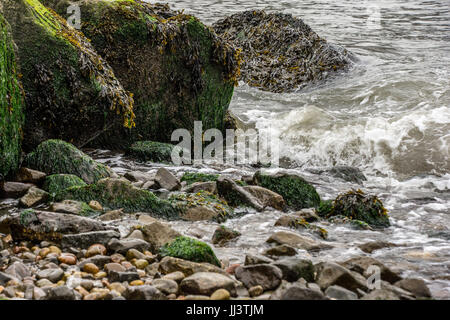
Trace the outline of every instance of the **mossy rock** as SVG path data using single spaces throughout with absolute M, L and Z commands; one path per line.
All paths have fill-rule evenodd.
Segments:
M 289 208 L 294 210 L 298 210 L 306 208 L 318 208 L 320 204 L 320 197 L 315 188 L 304 179 L 297 175 L 281 173 L 273 175 L 267 175 L 260 172 L 262 171 L 257 171 L 254 176 L 254 184 L 261 186 L 277 193 L 282 196 Z
M 79 187 L 88 185 L 81 179 L 77 176 L 70 174 L 55 174 L 46 177 L 43 189 L 53 195 L 55 195 L 60 192 L 68 188 L 73 187 Z
M 183 237 L 178 237 L 171 243 L 167 244 L 160 248 L 159 253 L 162 257 L 168 256 L 182 259 L 200 263 L 206 262 L 217 266 L 221 268 L 221 264 L 211 247 L 205 243 L 194 239 L 182 236 Z
M 55 197 L 55 201 L 70 200 L 82 201 L 88 203 L 93 200 L 98 201 L 104 208 L 113 209 L 122 209 L 126 212 L 130 213 L 139 212 L 146 212 L 157 218 L 174 219 L 179 219 L 179 211 L 170 202 L 160 199 L 150 191 L 137 188 L 131 185 L 131 183 L 123 179 L 117 179 L 107 178 L 101 180 L 94 184 L 78 187 L 72 187 L 59 192 Z
M 181 179 L 182 183 L 184 181 L 189 185 L 196 182 L 202 182 L 217 181 L 217 180 L 219 176 L 218 174 L 209 174 L 190 172 L 185 172 Z
M 237 231 L 233 230 L 222 225 L 215 230 L 215 231 L 212 238 L 212 243 L 216 245 L 223 245 L 232 240 L 239 237 L 242 234 Z
M 96 50 L 107 60 L 126 89 L 134 93 L 136 121 L 136 128 L 132 130 L 123 130 L 113 127 L 114 134 L 107 132 L 97 138 L 97 143 L 103 146 L 128 147 L 131 142 L 142 140 L 169 142 L 173 131 L 179 128 L 193 129 L 195 120 L 202 121 L 204 130 L 210 128 L 224 129 L 224 118 L 232 97 L 240 63 L 239 52 L 216 35 L 213 30 L 203 24 L 195 17 L 171 10 L 168 5 L 152 4 L 137 0 L 90 0 L 68 1 L 43 0 L 63 16 L 67 16 L 66 12 L 68 4 L 75 2 L 80 6 L 83 20 L 82 31 L 91 41 Z
M 382 202 L 377 196 L 365 194 L 362 190 L 352 190 L 346 193 L 341 194 L 334 200 L 332 208 L 324 217 L 328 218 L 336 216 L 342 216 L 360 222 L 353 223 L 353 226 L 366 229 L 365 222 L 371 227 L 377 227 L 381 228 L 390 226 L 389 217 L 387 211 Z
M 47 140 L 39 145 L 35 150 L 26 156 L 24 163 L 27 167 L 44 172 L 49 175 L 56 174 L 72 174 L 77 176 L 84 180 L 88 185 L 96 182 L 101 179 L 109 177 L 112 175 L 112 171 L 107 167 L 102 164 L 97 162 L 71 144 L 60 140 Z
M 52 138 L 64 139 L 80 146 L 88 143 L 106 128 L 113 125 L 130 128 L 134 125 L 133 101 L 132 94 L 125 91 L 109 65 L 96 51 L 84 35 L 68 25 L 66 21 L 52 10 L 48 9 L 37 0 L 2 0 L 3 13 L 6 19 L 11 25 L 13 39 L 17 46 L 19 66 L 25 93 L 26 111 L 23 146 L 27 152 L 43 141 Z
M 194 221 L 205 220 L 213 220 L 218 222 L 222 222 L 232 216 L 234 212 L 232 208 L 225 201 L 221 200 L 215 195 L 210 192 L 203 190 L 197 193 L 176 193 L 171 195 L 169 199 L 180 212 L 180 216 L 182 219 Z
M 325 217 L 329 215 L 333 209 L 333 200 L 325 200 L 321 201 L 319 206 L 317 209 L 317 214 L 321 217 Z
M 5 177 L 13 174 L 18 168 L 21 150 L 22 132 L 22 127 L 24 119 L 23 113 L 24 103 L 23 91 L 20 82 L 15 60 L 14 45 L 10 33 L 10 27 L 0 12 L 0 181 L 2 176 Z
M 139 141 L 132 144 L 130 148 L 128 149 L 126 154 L 138 160 L 145 162 L 149 161 L 156 162 L 161 162 L 170 163 L 172 160 L 172 152 L 175 146 L 171 144 L 149 141 Z

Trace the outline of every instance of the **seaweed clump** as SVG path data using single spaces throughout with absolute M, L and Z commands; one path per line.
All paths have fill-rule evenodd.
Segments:
M 55 174 L 46 177 L 44 184 L 44 190 L 48 192 L 53 196 L 62 191 L 66 189 L 71 187 L 82 186 L 86 186 L 86 183 L 82 179 L 77 176 L 70 174 Z
M 155 162 L 163 162 L 170 163 L 172 159 L 172 152 L 175 146 L 167 143 L 163 143 L 150 141 L 139 141 L 132 144 L 131 146 L 127 151 L 127 155 L 144 162 L 150 161 Z
M 23 92 L 16 67 L 14 45 L 10 33 L 10 26 L 0 13 L 0 108 L 0 179 L 11 174 L 17 170 L 21 151 L 23 116 L 23 105 L 24 101 Z
M 346 193 L 340 195 L 332 202 L 332 206 L 328 203 L 325 211 L 325 207 L 319 211 L 319 215 L 326 218 L 341 216 L 357 222 L 351 224 L 360 228 L 367 229 L 366 223 L 371 227 L 389 227 L 390 225 L 388 213 L 381 200 L 377 196 L 365 194 L 362 190 L 352 190 Z
M 131 142 L 139 140 L 150 140 L 168 142 L 174 129 L 183 128 L 193 130 L 195 120 L 202 121 L 204 129 L 213 128 L 223 130 L 225 115 L 232 97 L 239 73 L 240 58 L 238 50 L 215 34 L 213 30 L 203 24 L 195 17 L 173 10 L 167 5 L 149 3 L 137 0 L 81 0 L 77 2 L 83 13 L 83 20 L 81 31 L 88 37 L 95 48 L 109 63 L 125 88 L 134 93 L 135 104 L 136 126 L 133 130 L 124 130 L 120 128 L 113 128 L 115 134 L 105 133 L 96 139 L 95 144 L 128 147 Z M 43 0 L 62 15 L 66 13 L 68 1 Z
M 227 41 L 231 41 L 236 47 L 241 49 L 243 60 L 240 79 L 250 85 L 266 91 L 277 92 L 289 92 L 300 89 L 310 83 L 326 79 L 336 71 L 348 69 L 353 63 L 354 56 L 343 47 L 331 44 L 322 38 L 300 19 L 296 18 L 289 14 L 275 13 L 267 13 L 262 10 L 239 12 L 217 22 L 212 26 L 217 34 Z
M 188 237 L 181 236 L 176 238 L 173 242 L 166 244 L 160 248 L 159 254 L 163 257 L 168 256 L 182 259 L 200 263 L 206 262 L 217 266 L 221 268 L 221 264 L 211 247 L 205 243 Z
M 22 80 L 25 93 L 26 112 L 23 145 L 26 150 L 30 150 L 46 139 L 59 138 L 73 142 L 81 146 L 88 143 L 106 128 L 117 123 L 131 129 L 134 125 L 133 98 L 130 92 L 125 91 L 109 65 L 95 50 L 87 38 L 68 24 L 65 20 L 52 10 L 47 8 L 37 0 L 2 0 L 3 14 L 11 25 L 13 39 L 17 46 L 18 58 L 20 71 L 23 75 Z
M 182 182 L 184 181 L 189 185 L 196 182 L 204 182 L 217 181 L 217 180 L 219 176 L 218 174 L 208 174 L 191 172 L 187 172 L 182 176 L 181 180 Z

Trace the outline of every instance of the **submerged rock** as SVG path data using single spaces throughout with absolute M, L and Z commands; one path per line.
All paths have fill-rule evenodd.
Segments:
M 216 245 L 222 246 L 234 239 L 238 238 L 238 237 L 242 234 L 237 231 L 230 229 L 224 226 L 219 226 L 215 231 L 212 238 L 212 243 Z
M 175 129 L 182 128 L 193 130 L 195 120 L 202 121 L 203 129 L 214 128 L 224 130 L 224 118 L 232 96 L 239 68 L 237 52 L 195 17 L 171 10 L 168 5 L 152 4 L 138 0 L 123 1 L 115 0 L 75 1 L 80 6 L 83 21 L 81 30 L 91 41 L 93 47 L 107 60 L 126 89 L 134 93 L 136 121 L 136 127 L 132 130 L 125 130 L 117 126 L 99 136 L 95 143 L 103 145 L 111 145 L 116 148 L 139 140 L 170 141 L 171 135 Z M 45 4 L 49 5 L 62 15 L 66 15 L 67 6 L 74 1 L 42 0 Z
M 320 197 L 315 188 L 300 176 L 284 173 L 280 173 L 272 175 L 263 174 L 261 171 L 257 171 L 254 176 L 253 179 L 254 184 L 258 185 L 273 191 L 281 195 L 290 209 L 298 210 L 308 208 L 318 207 L 320 204 Z
M 252 86 L 268 91 L 277 92 L 287 92 L 302 88 L 310 83 L 316 83 L 321 80 L 325 80 L 338 71 L 348 69 L 353 63 L 354 56 L 344 48 L 327 42 L 316 33 L 300 19 L 289 14 L 275 13 L 267 13 L 261 10 L 254 10 L 238 13 L 217 22 L 212 26 L 218 35 L 229 41 L 242 50 L 243 62 L 241 69 L 241 80 Z
M 85 144 L 107 127 L 117 123 L 120 126 L 132 127 L 134 123 L 133 100 L 131 94 L 125 91 L 115 76 L 113 71 L 107 63 L 95 50 L 87 38 L 81 33 L 69 26 L 66 21 L 53 11 L 47 9 L 37 0 L 3 0 L 2 4 L 5 17 L 11 25 L 13 38 L 17 46 L 19 65 L 26 97 L 26 113 L 24 131 L 24 149 L 30 150 L 43 141 L 52 138 L 59 138 L 68 140 L 78 144 Z
M 113 175 L 111 170 L 102 164 L 97 162 L 71 144 L 60 140 L 48 140 L 43 142 L 32 152 L 27 155 L 24 162 L 30 168 L 44 172 L 49 175 L 58 174 L 72 174 L 82 179 L 89 184 L 96 182 L 101 179 L 109 177 Z M 72 179 L 59 177 L 52 177 L 49 182 L 62 180 L 64 186 L 70 184 L 66 182 Z
M 10 26 L 4 18 L 0 10 L 0 84 L 1 82 L 0 91 L 0 181 L 5 177 L 13 173 L 18 169 L 22 141 L 21 132 L 24 119 L 23 113 L 24 103 L 23 91 L 19 79 L 19 74 L 16 65 L 14 46 L 10 32 Z

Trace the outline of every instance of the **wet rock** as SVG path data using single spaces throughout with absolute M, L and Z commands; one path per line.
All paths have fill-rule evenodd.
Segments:
M 286 245 L 280 245 L 265 250 L 263 254 L 264 255 L 270 257 L 293 256 L 295 256 L 297 253 L 296 249 L 290 246 Z
M 162 246 L 173 241 L 178 237 L 182 235 L 170 227 L 168 225 L 155 220 L 155 221 L 148 223 L 141 227 L 140 231 L 142 231 L 144 238 L 149 244 L 149 248 L 151 252 L 157 253 Z
M 43 190 L 40 189 L 36 187 L 31 187 L 24 196 L 20 199 L 19 204 L 23 207 L 28 208 L 33 207 L 45 202 L 49 199 L 49 194 Z
M 95 264 L 91 263 L 86 263 L 83 267 L 83 271 L 87 273 L 89 273 L 94 275 L 100 271 L 98 267 Z
M 184 182 L 189 186 L 195 183 L 202 182 L 216 182 L 220 175 L 218 174 L 207 174 L 199 172 L 185 172 L 181 178 L 181 182 Z
M 24 264 L 18 261 L 17 261 L 13 263 L 5 270 L 5 273 L 10 275 L 11 276 L 20 280 L 22 280 L 26 277 L 30 277 L 31 276 L 31 272 L 29 268 Z
M 309 223 L 319 221 L 320 219 L 321 218 L 317 215 L 315 210 L 313 209 L 303 209 L 294 213 L 294 216 L 299 217 L 299 218 L 304 220 Z
M 430 298 L 433 296 L 432 295 L 424 280 L 420 279 L 411 278 L 407 278 L 399 281 L 395 283 L 395 286 L 399 287 L 410 292 L 416 296 L 417 297 Z
M 1 197 L 8 198 L 19 198 L 26 194 L 27 191 L 32 187 L 33 187 L 33 184 L 16 182 L 3 182 L 5 183 L 0 183 L 0 189 L 1 187 L 0 193 Z
M 252 287 L 248 289 L 248 294 L 249 292 L 250 297 L 255 297 L 259 296 L 264 293 L 264 289 L 261 285 L 257 285 L 257 286 Z
M 50 211 L 55 212 L 70 214 L 78 215 L 83 216 L 87 216 L 91 215 L 95 213 L 86 203 L 80 201 L 70 200 L 65 200 L 61 202 L 52 203 L 49 209 Z
M 111 270 L 108 274 L 110 282 L 131 282 L 136 280 L 140 280 L 140 276 L 139 276 L 138 272 L 126 271 L 123 272 Z
M 363 184 L 363 181 L 367 181 L 367 179 L 360 169 L 354 167 L 344 166 L 336 166 L 327 171 L 330 174 L 334 177 L 342 179 L 349 182 L 354 182 L 359 184 Z
M 154 180 L 160 187 L 161 188 L 171 191 L 175 191 L 180 189 L 181 185 L 179 181 L 171 172 L 164 168 L 159 168 L 157 172 Z
M 147 242 L 139 239 L 112 239 L 108 244 L 107 246 L 109 250 L 115 253 L 125 254 L 131 249 L 135 249 L 142 252 L 142 251 L 149 250 L 150 246 L 151 245 Z
M 363 276 L 367 278 L 371 276 L 375 272 L 369 268 L 372 266 L 380 268 L 380 273 L 381 279 L 390 283 L 394 283 L 401 280 L 402 278 L 379 261 L 373 258 L 364 256 L 354 257 L 341 264 L 348 269 L 359 273 L 363 275 Z
M 365 243 L 363 244 L 358 246 L 361 250 L 367 253 L 371 253 L 377 250 L 379 250 L 385 248 L 390 248 L 395 247 L 398 245 L 389 242 L 381 241 L 374 241 L 372 242 Z
M 254 184 L 268 189 L 282 196 L 285 201 L 288 208 L 296 210 L 300 210 L 306 208 L 318 207 L 320 203 L 320 197 L 314 187 L 301 177 L 300 176 L 284 173 L 280 173 L 273 175 L 269 175 L 263 174 L 261 171 L 257 171 L 254 176 L 253 179 Z
M 247 265 L 264 264 L 269 264 L 273 262 L 273 260 L 264 256 L 247 254 L 245 258 L 245 262 L 244 263 L 247 267 Z
M 154 287 L 149 285 L 141 285 L 139 286 L 129 286 L 123 294 L 123 297 L 127 299 L 128 300 L 167 300 L 167 297 L 162 293 Z
M 168 256 L 187 260 L 200 263 L 204 262 L 212 264 L 221 267 L 221 263 L 220 263 L 211 247 L 205 243 L 192 238 L 181 236 L 183 237 L 178 237 L 173 241 L 171 243 L 167 244 L 160 248 L 159 253 L 162 257 Z
M 125 214 L 123 211 L 123 209 L 117 209 L 119 210 L 115 210 L 109 211 L 97 218 L 100 220 L 103 221 L 109 221 L 121 219 Z
M 326 295 L 330 298 L 332 298 L 338 300 L 357 300 L 358 298 L 357 294 L 351 291 L 339 286 L 335 285 L 328 287 L 325 292 Z
M 314 274 L 315 270 L 313 265 L 311 261 L 293 257 L 291 258 L 285 258 L 281 260 L 275 262 L 272 264 L 279 268 L 282 272 L 282 279 L 290 282 L 294 282 L 302 278 L 309 282 L 314 282 Z
M 376 289 L 365 295 L 360 299 L 363 300 L 400 300 L 398 296 L 394 293 L 391 291 L 383 289 Z
M 210 299 L 213 300 L 229 300 L 230 298 L 230 293 L 228 290 L 224 289 L 218 289 L 211 295 Z
M 111 262 L 111 257 L 109 256 L 96 255 L 94 256 L 84 260 L 78 264 L 79 269 L 83 269 L 84 265 L 88 263 L 92 263 L 94 264 L 101 269 L 104 268 L 104 267 L 106 264 Z
M 196 182 L 183 188 L 182 191 L 188 193 L 197 193 L 201 191 L 205 191 L 209 192 L 213 194 L 218 194 L 217 185 L 215 181 L 212 182 Z
M 337 285 L 349 290 L 354 291 L 360 289 L 364 291 L 367 290 L 367 287 L 364 280 L 357 277 L 349 270 L 338 264 L 330 262 L 323 262 L 315 265 L 315 269 L 317 274 L 316 278 L 316 282 L 322 290 L 326 290 L 329 286 Z
M 283 290 L 279 293 L 280 300 L 328 300 L 322 293 L 315 290 L 310 289 L 304 286 L 297 283 L 289 285 Z M 271 295 L 271 300 L 275 299 Z
M 126 212 L 146 212 L 154 216 L 170 219 L 174 219 L 179 217 L 179 212 L 168 201 L 162 200 L 149 191 L 134 187 L 129 181 L 122 179 L 108 178 L 101 180 L 94 184 L 82 187 L 76 187 L 64 190 L 56 195 L 55 200 L 59 201 L 67 199 L 82 201 L 88 203 L 93 200 L 98 201 L 104 208 L 115 209 L 122 209 Z
M 268 189 L 258 186 L 244 186 L 243 188 L 255 197 L 262 204 L 264 208 L 271 207 L 275 209 L 280 211 L 284 210 L 286 205 L 284 200 L 282 196 Z
M 30 169 L 25 167 L 21 167 L 17 173 L 16 176 L 16 181 L 18 182 L 36 184 L 42 183 L 46 176 L 47 175 L 43 172 L 42 172 L 35 170 Z
M 52 282 L 52 283 L 56 283 L 60 280 L 61 280 L 64 275 L 64 271 L 62 269 L 58 268 L 52 268 L 48 269 L 40 270 L 37 274 L 38 279 L 46 279 Z
M 5 228 L 9 228 L 13 237 L 16 241 L 23 240 L 36 240 L 40 241 L 44 240 L 51 241 L 60 242 L 64 234 L 72 234 L 89 232 L 94 231 L 102 231 L 108 228 L 100 222 L 92 219 L 77 216 L 69 214 L 64 214 L 51 212 L 39 211 L 31 209 L 28 209 L 21 212 L 20 214 L 8 217 L 0 222 Z
M 51 194 L 54 195 L 71 187 L 81 187 L 87 185 L 81 178 L 73 174 L 53 174 L 46 177 L 43 188 Z
M 103 209 L 102 205 L 97 201 L 93 200 L 91 200 L 88 205 L 89 205 L 90 208 L 96 211 L 102 211 Z
M 264 205 L 255 197 L 250 192 L 246 190 L 231 179 L 223 176 L 220 176 L 217 180 L 217 187 L 219 196 L 223 197 L 227 202 L 229 204 L 234 207 L 244 206 L 248 206 L 257 209 L 255 210 L 261 211 L 264 209 Z
M 62 237 L 61 246 L 64 248 L 72 247 L 81 248 L 87 248 L 92 245 L 95 244 L 107 245 L 112 239 L 116 239 L 120 238 L 120 233 L 116 231 L 112 230 L 107 230 L 105 231 L 95 231 L 76 234 L 65 235 Z
M 276 243 L 280 245 L 285 244 L 298 249 L 306 250 L 311 251 L 315 251 L 327 249 L 331 249 L 331 246 L 325 243 L 315 240 L 311 238 L 290 232 L 281 231 L 273 234 L 267 241 L 269 243 Z
M 68 253 L 63 253 L 58 257 L 58 261 L 61 263 L 69 265 L 75 265 L 77 262 L 77 258 L 74 254 Z
M 102 256 L 106 255 L 107 250 L 105 246 L 101 244 L 94 244 L 90 245 L 85 254 L 85 257 L 88 258 L 98 255 L 102 255 Z
M 244 266 L 238 267 L 235 271 L 235 275 L 237 280 L 241 281 L 247 288 L 250 288 L 257 285 L 261 285 L 265 290 L 269 290 L 276 289 L 280 285 L 283 275 L 281 270 L 277 267 L 273 265 L 263 264 L 258 265 L 254 265 Z
M 331 44 L 318 35 L 300 19 L 289 14 L 275 13 L 267 13 L 261 10 L 252 10 L 234 14 L 215 23 L 213 27 L 218 35 L 231 42 L 238 48 L 242 49 L 243 60 L 240 79 L 250 85 L 260 89 L 275 92 L 289 92 L 303 87 L 310 83 L 325 80 L 340 70 L 347 70 L 353 63 L 354 56 L 342 47 Z
M 146 241 L 145 240 L 145 239 L 144 235 L 141 230 L 135 230 L 131 232 L 126 238 L 133 239 L 138 239 Z
M 170 163 L 172 160 L 172 152 L 174 148 L 174 145 L 166 143 L 155 142 L 151 141 L 139 141 L 132 144 L 130 148 L 127 151 L 126 155 L 127 155 L 141 161 L 145 162 L 150 161 L 159 163 L 161 162 L 166 163 Z M 153 180 L 149 179 L 147 180 Z
M 47 300 L 76 300 L 74 291 L 66 286 L 64 284 L 63 286 L 59 286 L 52 288 L 48 291 Z
M 235 282 L 230 278 L 223 275 L 217 273 L 205 272 L 200 272 L 192 275 L 186 278 L 181 282 L 180 286 L 180 290 L 183 294 L 204 295 L 211 296 L 217 289 L 225 289 L 229 291 L 231 295 L 235 295 Z
M 167 274 L 162 277 L 162 279 L 172 280 L 178 283 L 180 283 L 185 277 L 184 273 L 179 271 L 175 271 L 177 272 L 174 272 Z
M 178 290 L 178 285 L 176 281 L 167 279 L 156 279 L 152 281 L 152 286 L 153 286 L 157 289 L 163 293 L 167 295 L 172 294 L 177 294 Z
M 195 273 L 202 272 L 212 272 L 221 274 L 226 275 L 226 272 L 220 268 L 216 266 L 212 265 L 208 263 L 198 263 L 177 258 L 167 256 L 162 259 L 159 265 L 159 271 L 166 275 L 174 272 L 181 271 L 184 275 L 189 276 Z
M 240 233 L 234 230 L 232 230 L 224 226 L 219 226 L 215 231 L 212 238 L 212 243 L 216 245 L 222 246 L 226 244 L 228 242 L 234 239 L 235 239 L 241 235 Z

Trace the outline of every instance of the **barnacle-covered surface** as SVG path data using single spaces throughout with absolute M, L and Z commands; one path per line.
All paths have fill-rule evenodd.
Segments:
M 16 68 L 15 54 L 8 24 L 0 12 L 0 179 L 16 170 L 19 163 L 20 150 L 21 146 L 21 133 L 23 122 L 23 93 Z
M 271 92 L 288 92 L 300 89 L 310 83 L 326 79 L 333 73 L 340 70 L 344 70 L 351 66 L 354 59 L 353 55 L 342 47 L 331 44 L 322 38 L 300 19 L 289 14 L 273 13 L 267 13 L 261 10 L 247 11 L 235 14 L 217 22 L 213 26 L 216 33 L 224 39 L 231 42 L 238 48 L 242 49 L 242 56 L 243 60 L 240 79 L 252 86 Z
M 61 138 L 81 145 L 87 142 L 105 127 L 115 123 L 128 127 L 134 127 L 133 96 L 125 91 L 106 62 L 96 52 L 84 35 L 69 26 L 66 21 L 53 11 L 48 9 L 36 0 L 3 0 L 3 13 L 12 27 L 13 38 L 18 48 L 18 55 L 26 98 L 26 112 L 24 148 L 29 150 L 47 138 Z
M 115 134 L 106 133 L 98 138 L 96 143 L 105 146 L 109 146 L 111 138 L 115 139 L 112 147 L 128 147 L 131 142 L 142 140 L 150 140 L 164 142 L 170 141 L 171 133 L 181 127 L 192 131 L 195 120 L 203 121 L 203 129 L 212 128 L 223 129 L 225 114 L 228 108 L 239 73 L 239 52 L 222 40 L 209 28 L 204 25 L 195 17 L 171 10 L 168 5 L 152 4 L 137 0 L 94 0 L 64 1 L 44 0 L 44 2 L 65 16 L 69 4 L 76 3 L 80 6 L 82 14 L 82 31 L 89 39 L 98 52 L 107 60 L 126 89 L 134 93 L 135 102 L 136 128 L 132 130 L 115 129 Z

